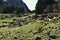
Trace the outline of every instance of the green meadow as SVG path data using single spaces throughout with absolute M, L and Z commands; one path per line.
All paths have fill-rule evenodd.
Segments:
M 47 20 L 43 20 L 31 18 L 36 14 L 33 13 L 31 14 L 29 14 L 21 17 L 16 15 L 10 14 L 0 14 L 0 40 L 60 40 L 60 14 L 55 14 L 58 16 L 54 16 L 51 21 Z

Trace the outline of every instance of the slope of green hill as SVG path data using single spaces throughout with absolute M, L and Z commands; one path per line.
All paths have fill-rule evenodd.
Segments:
M 0 40 L 60 40 L 60 16 L 57 16 L 57 17 L 53 17 L 53 19 L 50 21 L 49 20 L 39 20 L 39 19 L 35 20 L 32 19 L 34 21 L 31 21 L 29 20 L 29 22 L 27 24 L 19 25 L 18 23 L 20 23 L 20 21 L 17 21 L 19 19 L 20 20 L 21 17 L 12 17 L 12 18 L 6 18 L 6 19 L 0 20 L 0 26 L 1 28 L 0 28 Z M 25 16 L 21 18 L 25 20 L 24 18 L 29 18 L 29 17 L 26 17 Z M 1 26 L 1 25 L 5 25 L 5 27 Z M 17 24 L 13 25 L 14 23 L 17 23 Z M 13 21 L 13 19 L 17 19 Z M 25 23 L 25 21 L 23 23 Z M 7 24 L 5 22 L 7 22 Z M 12 21 L 12 24 L 11 24 Z M 15 27 L 15 26 L 17 26 Z M 26 21 L 27 21 L 27 20 Z M 13 25 L 13 26 L 12 25 Z

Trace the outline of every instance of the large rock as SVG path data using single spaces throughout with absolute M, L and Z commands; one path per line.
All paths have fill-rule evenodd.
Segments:
M 0 7 L 1 11 L 0 9 L 0 12 L 6 12 L 11 13 L 15 11 L 20 11 L 18 13 L 22 11 L 24 13 L 26 13 L 30 11 L 25 3 L 21 0 L 3 0 L 2 3 L 3 4 L 0 3 L 1 6 Z

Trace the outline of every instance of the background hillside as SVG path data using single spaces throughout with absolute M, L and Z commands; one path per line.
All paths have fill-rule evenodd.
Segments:
M 26 13 L 30 12 L 30 11 L 26 4 L 21 0 L 9 0 L 3 1 L 5 0 L 0 0 L 0 13 L 16 13 L 14 14 L 21 13 Z

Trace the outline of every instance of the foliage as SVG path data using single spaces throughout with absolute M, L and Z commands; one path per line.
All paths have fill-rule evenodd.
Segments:
M 41 0 L 38 0 L 37 4 L 36 5 L 35 12 L 36 14 L 47 13 L 59 12 L 60 10 L 59 8 L 60 4 L 59 6 L 60 2 L 58 5 L 58 1 L 52 0 L 43 0 L 45 1 Z

